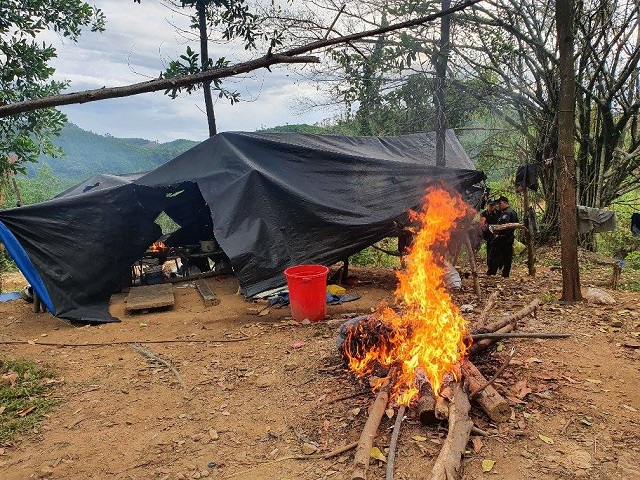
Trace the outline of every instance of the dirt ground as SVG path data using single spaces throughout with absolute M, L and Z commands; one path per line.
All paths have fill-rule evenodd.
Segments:
M 24 340 L 24 345 L 1 345 L 3 358 L 29 358 L 54 367 L 60 374 L 52 395 L 61 399 L 36 430 L 20 435 L 0 449 L 0 476 L 5 480 L 34 478 L 79 479 L 178 479 L 210 477 L 248 479 L 346 479 L 353 459 L 353 451 L 328 460 L 286 459 L 317 447 L 321 454 L 358 440 L 373 397 L 365 387 L 344 370 L 335 346 L 335 335 L 346 313 L 368 312 L 383 300 L 392 298 L 395 281 L 393 270 L 355 269 L 360 280 L 374 283 L 348 289 L 363 296 L 360 300 L 328 308 L 329 321 L 308 325 L 292 324 L 287 307 L 259 317 L 248 312 L 249 303 L 236 294 L 237 284 L 233 278 L 208 280 L 221 304 L 206 308 L 191 284 L 175 284 L 176 306 L 171 310 L 125 315 L 123 293 L 112 296 L 111 311 L 123 322 L 97 326 L 77 326 L 45 314 L 33 314 L 31 305 L 18 301 L 0 304 L 0 340 Z M 522 331 L 568 332 L 574 336 L 561 340 L 511 340 L 502 342 L 479 367 L 490 377 L 514 346 L 514 360 L 495 385 L 513 403 L 512 421 L 493 426 L 480 410 L 471 410 L 476 425 L 491 435 L 471 441 L 464 461 L 464 478 L 545 479 L 640 479 L 640 294 L 608 290 L 616 298 L 616 305 L 579 304 L 572 306 L 559 304 L 560 273 L 541 263 L 535 280 L 527 276 L 525 266 L 519 262 L 510 280 L 479 278 L 485 291 L 501 289 L 501 302 L 492 316 L 513 312 L 538 297 L 545 303 L 536 315 L 519 323 Z M 446 433 L 446 426 L 426 428 L 409 413 L 400 436 L 395 479 L 426 479 Z M 186 342 L 146 344 L 141 346 L 173 364 L 184 382 L 183 389 L 171 369 L 149 362 L 124 341 L 178 339 Z M 463 292 L 453 295 L 458 304 L 474 304 L 473 311 L 464 315 L 473 322 L 485 301 L 474 296 L 470 279 L 464 280 Z M 383 451 L 388 446 L 394 418 L 384 418 L 374 444 Z M 589 266 L 583 272 L 583 288 L 608 277 L 610 271 Z M 98 342 L 108 346 L 58 347 L 27 344 L 33 342 L 83 343 Z M 385 465 L 371 464 L 369 479 L 383 479 Z M 482 461 L 496 461 L 490 473 L 482 473 Z M 10 283 L 21 284 L 20 278 L 5 278 L 5 290 Z

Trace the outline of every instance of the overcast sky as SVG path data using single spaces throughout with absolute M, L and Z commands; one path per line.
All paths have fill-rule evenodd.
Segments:
M 42 37 L 57 48 L 58 57 L 52 63 L 56 69 L 55 78 L 72 81 L 68 92 L 95 88 L 121 86 L 157 78 L 171 59 L 185 52 L 187 41 L 176 33 L 171 23 L 186 26 L 188 21 L 164 7 L 156 0 L 148 0 L 138 4 L 130 0 L 98 0 L 90 3 L 102 9 L 107 19 L 106 31 L 101 34 L 84 31 L 76 44 L 49 32 Z M 107 133 L 119 137 L 140 137 L 164 142 L 180 138 L 203 140 L 209 135 L 201 91 L 172 100 L 161 91 L 129 97 L 61 107 L 71 121 L 80 127 L 101 134 Z M 218 131 L 253 131 L 260 128 L 297 123 L 315 123 L 331 116 L 333 112 L 322 109 L 306 109 L 301 107 L 300 99 L 319 97 L 314 84 L 303 81 L 295 71 L 284 66 L 275 66 L 271 73 L 264 69 L 226 83 L 228 89 L 239 91 L 243 101 L 232 106 L 228 100 L 215 98 L 215 109 Z M 214 60 L 221 55 L 229 59 L 242 59 L 243 46 L 217 45 L 210 44 L 210 55 Z M 192 48 L 198 51 L 197 43 L 191 42 Z

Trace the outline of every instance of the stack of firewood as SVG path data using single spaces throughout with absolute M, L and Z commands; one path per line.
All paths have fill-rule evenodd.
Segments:
M 511 418 L 511 408 L 509 404 L 491 384 L 507 366 L 514 351 L 491 379 L 487 379 L 472 362 L 478 354 L 486 350 L 496 339 L 509 335 L 516 327 L 517 321 L 535 312 L 540 303 L 537 299 L 521 310 L 509 316 L 490 322 L 486 321 L 494 306 L 497 297 L 494 293 L 488 300 L 473 329 L 472 338 L 481 338 L 472 343 L 468 349 L 467 356 L 461 363 L 456 376 L 458 380 L 453 380 L 443 387 L 436 397 L 431 391 L 423 392 L 415 405 L 417 417 L 426 425 L 448 419 L 448 434 L 432 470 L 431 478 L 435 480 L 448 480 L 459 478 L 461 461 L 472 431 L 485 433 L 475 427 L 469 415 L 472 402 L 484 411 L 493 423 L 503 423 Z M 352 480 L 365 480 L 370 459 L 370 454 L 379 424 L 387 407 L 393 374 L 393 366 L 387 377 L 389 381 L 379 391 L 371 409 L 358 443 L 355 456 L 352 476 Z M 393 478 L 393 449 L 389 455 L 387 478 Z M 397 421 L 395 428 L 399 428 L 401 421 Z M 400 418 L 404 412 L 404 407 L 401 407 Z M 397 432 L 393 432 L 397 441 Z M 392 443 L 395 448 L 395 443 L 392 436 Z

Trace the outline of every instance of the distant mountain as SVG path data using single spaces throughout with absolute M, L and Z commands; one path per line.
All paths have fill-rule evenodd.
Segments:
M 100 135 L 83 129 L 71 123 L 67 123 L 59 136 L 53 140 L 54 144 L 63 150 L 65 155 L 59 159 L 41 155 L 37 163 L 27 165 L 28 176 L 33 178 L 38 170 L 46 163 L 51 169 L 51 174 L 65 184 L 78 182 L 97 174 L 120 174 L 142 172 L 152 170 L 183 153 L 199 143 L 195 141 L 180 139 L 165 143 L 160 143 L 140 138 L 120 138 L 107 135 Z M 335 133 L 342 133 L 340 127 L 302 124 L 289 124 L 263 129 L 258 132 L 287 132 L 320 134 Z
M 195 141 L 181 139 L 165 143 L 160 143 L 138 138 L 119 138 L 108 135 L 101 135 L 84 130 L 74 124 L 68 123 L 63 129 L 59 137 L 53 140 L 54 144 L 63 150 L 65 154 L 62 158 L 52 158 L 48 156 L 42 156 L 37 164 L 29 164 L 27 168 L 29 176 L 33 176 L 38 169 L 45 163 L 51 167 L 53 175 L 60 178 L 80 181 L 99 173 L 118 174 L 140 172 L 151 170 L 179 155 L 199 143 Z

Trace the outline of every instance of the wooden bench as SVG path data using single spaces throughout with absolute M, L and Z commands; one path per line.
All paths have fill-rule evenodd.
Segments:
M 619 286 L 622 269 L 621 264 L 617 260 L 599 255 L 595 253 L 587 251 L 582 252 L 584 260 L 599 265 L 611 266 L 613 270 L 610 285 L 613 290 L 617 290 L 618 286 Z

